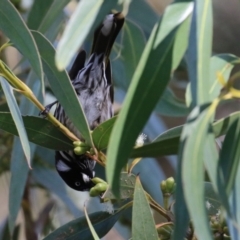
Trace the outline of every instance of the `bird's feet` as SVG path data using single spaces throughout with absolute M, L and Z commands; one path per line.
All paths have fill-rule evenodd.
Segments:
M 54 102 L 44 107 L 46 108 L 44 110 L 39 112 L 39 116 L 41 116 L 45 118 L 47 117 L 47 115 L 53 106 L 57 103 L 58 103 L 58 101 L 54 101 Z

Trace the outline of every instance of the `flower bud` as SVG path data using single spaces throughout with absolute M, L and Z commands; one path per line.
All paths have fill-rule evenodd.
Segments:
M 103 183 L 107 184 L 108 183 L 103 180 L 103 179 L 96 177 L 95 177 L 91 179 L 94 184 Z
M 166 181 L 163 180 L 160 185 L 162 193 L 165 194 L 167 192 Z
M 98 190 L 99 194 L 106 191 L 108 187 L 109 186 L 105 183 L 99 183 L 94 187 Z
M 166 189 L 167 193 L 173 193 L 175 189 L 175 184 L 176 186 L 175 181 L 173 177 L 169 177 L 171 178 L 166 179 Z
M 95 197 L 99 195 L 99 193 L 97 189 L 95 188 L 97 187 L 92 187 L 89 192 L 89 194 L 91 197 Z
M 80 155 L 86 153 L 87 149 L 88 148 L 81 147 L 79 146 L 74 148 L 74 152 L 76 155 Z

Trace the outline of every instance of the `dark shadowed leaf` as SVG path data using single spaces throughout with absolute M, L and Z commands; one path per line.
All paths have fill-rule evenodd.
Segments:
M 68 138 L 56 127 L 51 123 L 45 119 L 39 118 L 40 117 L 28 116 L 22 116 L 23 122 L 24 125 L 28 136 L 29 141 L 30 141 L 38 145 L 52 149 L 59 150 L 68 150 L 73 148 L 73 146 L 72 141 Z M 18 134 L 16 126 L 10 113 L 4 112 L 0 112 L 0 129 L 1 129 L 10 133 L 14 135 L 18 136 Z
M 80 218 L 79 218 L 69 222 L 56 230 L 47 236 L 44 240 L 50 240 L 54 239 L 63 240 L 79 240 L 77 239 L 86 240 L 91 240 L 95 239 L 93 238 L 86 219 L 85 216 Z M 123 210 L 119 211 L 115 211 L 114 213 L 101 212 L 97 212 L 90 214 L 89 213 L 89 218 L 96 232 L 100 238 L 106 235 L 108 232 L 114 225 L 119 218 Z

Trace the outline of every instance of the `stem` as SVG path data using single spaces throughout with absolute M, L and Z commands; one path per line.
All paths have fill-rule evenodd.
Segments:
M 29 87 L 12 73 L 5 64 L 1 61 L 0 62 L 0 70 L 2 73 L 1 75 L 13 86 L 29 99 L 32 103 L 33 102 L 40 111 L 44 111 L 46 109 L 45 108 L 38 100 Z M 47 119 L 54 125 L 59 128 L 59 130 L 63 132 L 67 137 L 73 141 L 80 141 L 75 135 L 52 115 L 53 114 L 47 113 Z
M 164 205 L 164 207 L 167 211 L 168 207 L 169 198 L 168 194 L 164 194 L 163 197 Z
M 149 203 L 152 207 L 155 210 L 161 215 L 165 217 L 168 221 L 172 221 L 171 217 L 169 216 L 168 211 L 159 205 L 147 192 L 145 192 L 147 197 L 148 197 L 149 201 Z

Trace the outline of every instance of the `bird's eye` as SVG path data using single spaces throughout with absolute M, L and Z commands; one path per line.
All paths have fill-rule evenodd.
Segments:
M 79 181 L 75 182 L 76 187 L 77 186 L 80 186 L 81 185 Z

